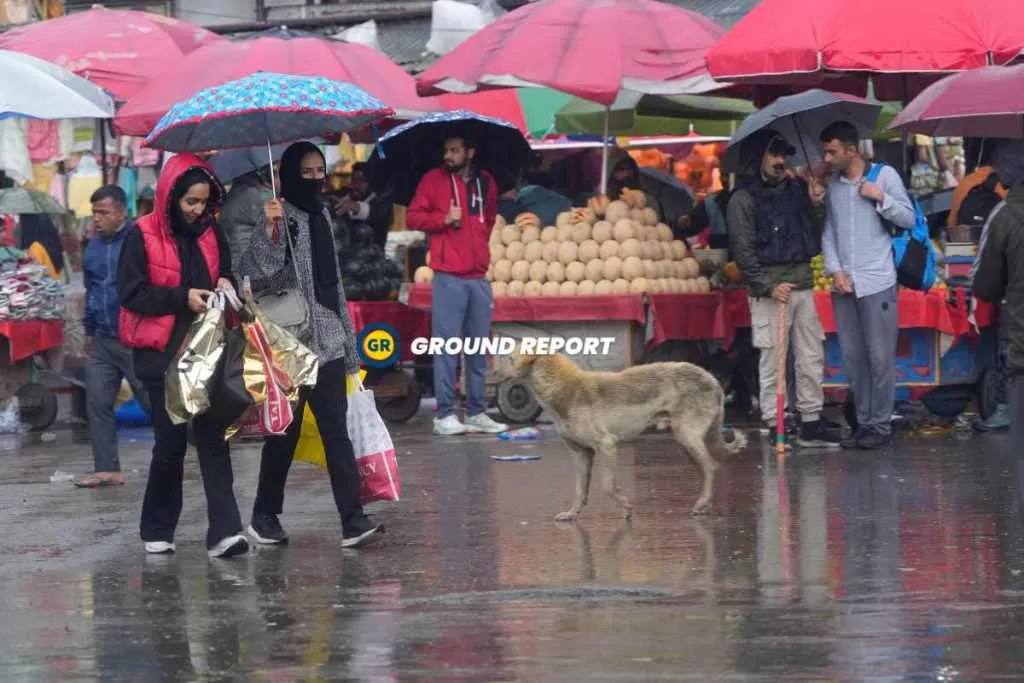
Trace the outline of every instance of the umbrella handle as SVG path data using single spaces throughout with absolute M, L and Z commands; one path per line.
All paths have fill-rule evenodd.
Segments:
M 278 199 L 275 176 L 274 175 L 273 166 L 274 162 L 270 139 L 268 136 L 267 141 L 267 146 L 269 166 L 271 170 L 270 174 L 272 190 L 274 200 Z

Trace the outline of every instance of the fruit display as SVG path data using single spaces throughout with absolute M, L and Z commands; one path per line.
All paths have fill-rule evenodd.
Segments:
M 380 301 L 397 299 L 404 279 L 402 265 L 386 256 L 385 248 L 373 243 L 374 236 L 373 229 L 368 226 L 362 226 L 350 234 L 343 248 L 339 250 L 338 255 L 346 299 L 353 301 Z
M 814 291 L 827 292 L 832 290 L 833 282 L 832 278 L 824 275 L 824 256 L 820 254 L 813 257 L 810 262 L 812 269 L 814 281 Z
M 646 197 L 642 191 L 625 190 L 621 199 L 612 201 L 605 197 L 592 198 L 586 207 L 575 208 L 559 215 L 554 225 L 541 227 L 537 216 L 531 213 L 520 214 L 511 224 L 498 223 L 493 230 L 490 239 L 491 265 L 487 273 L 495 296 L 561 296 L 658 293 L 705 293 L 711 291 L 711 282 L 684 243 L 674 239 L 670 227 L 658 222 L 656 213 L 646 206 Z M 417 281 L 428 281 L 429 272 L 416 273 Z

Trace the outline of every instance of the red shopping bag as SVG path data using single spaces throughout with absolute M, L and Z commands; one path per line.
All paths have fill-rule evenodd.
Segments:
M 238 434 L 243 437 L 272 436 L 285 434 L 292 423 L 294 418 L 292 406 L 285 392 L 291 381 L 273 363 L 271 351 L 261 324 L 256 322 L 242 326 L 249 344 L 258 352 L 264 369 L 267 396 L 265 401 L 252 407 L 240 421 Z

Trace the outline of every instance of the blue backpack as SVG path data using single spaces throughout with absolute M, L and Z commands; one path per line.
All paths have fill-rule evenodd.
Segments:
M 935 282 L 937 269 L 936 258 L 932 246 L 927 218 L 916 199 L 911 197 L 915 211 L 916 218 L 914 227 L 908 230 L 899 228 L 883 220 L 892 237 L 892 249 L 898 284 L 909 289 L 924 291 L 931 289 Z M 868 182 L 876 183 L 883 166 L 882 164 L 872 164 L 865 178 Z

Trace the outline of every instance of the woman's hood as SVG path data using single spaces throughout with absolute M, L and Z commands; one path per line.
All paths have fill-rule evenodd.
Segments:
M 170 221 L 171 198 L 175 184 L 184 174 L 193 169 L 200 169 L 207 175 L 215 191 L 215 202 L 223 201 L 225 193 L 223 186 L 217 178 L 211 165 L 196 155 L 188 153 L 177 154 L 167 161 L 161 171 L 157 182 L 156 189 L 153 216 L 160 221 L 163 227 L 169 229 Z M 210 211 L 214 211 L 219 207 L 215 204 L 210 207 Z

